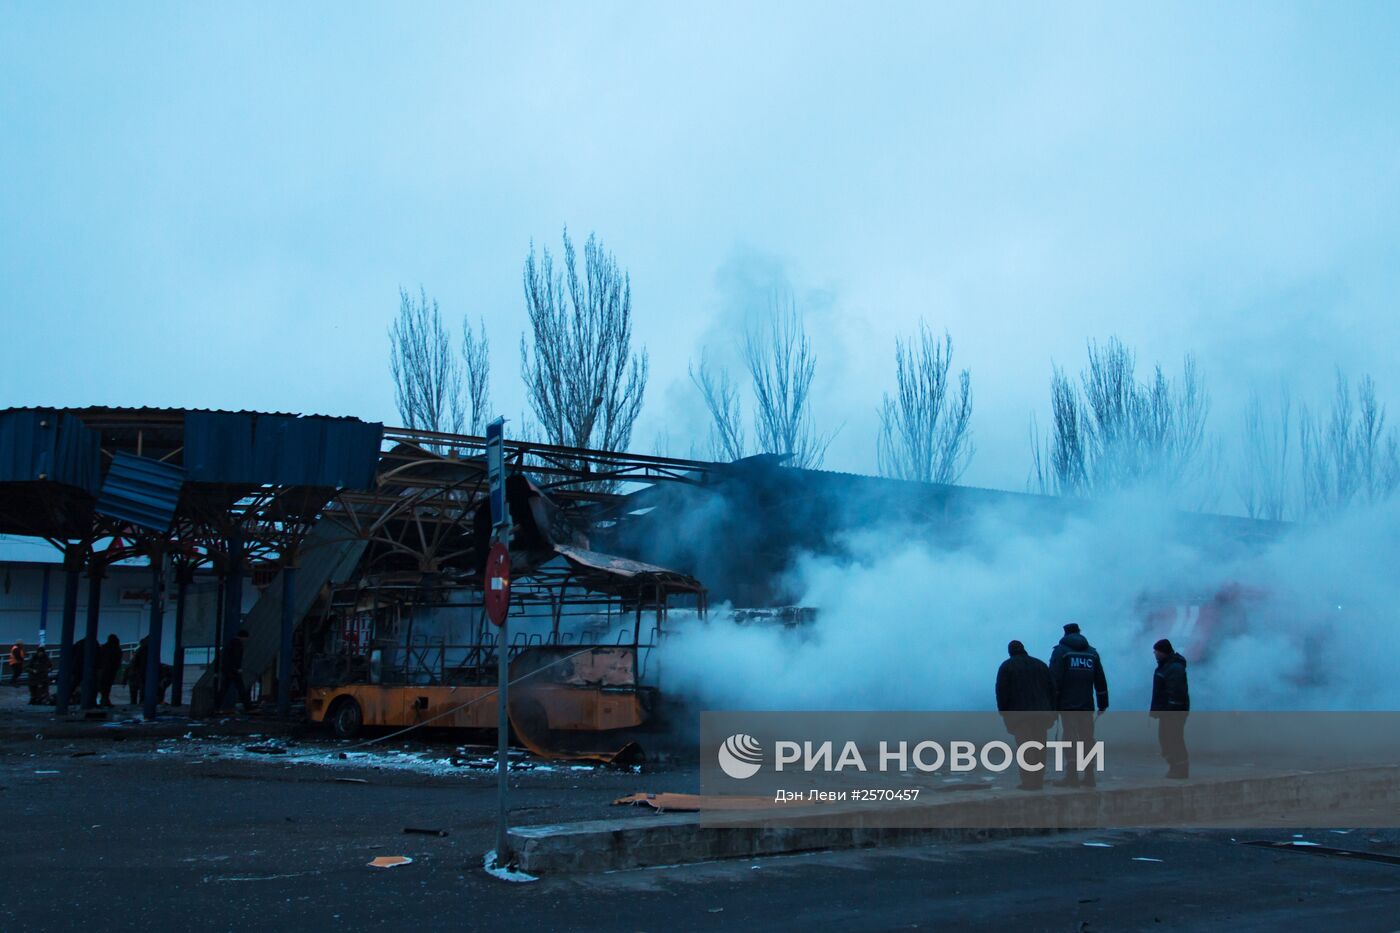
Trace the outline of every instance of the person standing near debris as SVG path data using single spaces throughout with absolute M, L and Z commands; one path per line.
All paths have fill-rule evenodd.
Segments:
M 1154 674 L 1150 716 L 1157 720 L 1159 744 L 1162 756 L 1170 765 L 1166 777 L 1173 779 L 1189 779 L 1189 755 L 1184 736 L 1184 728 L 1190 708 L 1186 661 L 1182 655 L 1175 651 L 1170 641 L 1163 637 L 1152 646 L 1157 664 Z
M 17 686 L 20 675 L 25 666 L 25 653 L 23 641 L 16 641 L 10 650 L 8 662 L 11 675 L 11 684 Z
M 125 677 L 129 692 L 131 706 L 141 705 L 144 692 L 147 649 L 147 640 L 144 636 L 139 642 L 137 647 L 133 652 L 127 667 Z
M 221 671 L 224 683 L 224 687 L 217 706 L 221 710 L 232 693 L 236 698 L 237 702 L 241 702 L 245 712 L 251 712 L 251 702 L 249 689 L 244 680 L 243 673 L 243 661 L 245 645 L 250 633 L 245 629 L 240 629 L 235 636 L 228 641 L 221 656 Z
M 122 647 L 116 634 L 109 634 L 108 639 L 97 648 L 96 669 L 98 698 L 96 703 L 100 707 L 112 707 L 110 693 L 115 682 L 122 661 Z
M 1086 752 L 1094 745 L 1095 704 L 1100 715 L 1108 709 L 1109 699 L 1106 678 L 1099 655 L 1082 634 L 1077 623 L 1069 623 L 1064 626 L 1065 633 L 1052 655 L 1050 669 L 1055 693 L 1056 705 L 1063 728 L 1063 739 L 1077 745 L 1068 752 L 1073 762 L 1081 749 Z M 1071 764 L 1071 769 L 1064 778 L 1055 782 L 1059 787 L 1095 786 L 1096 778 L 1093 770 L 1087 768 L 1081 772 Z
M 996 680 L 997 706 L 1007 730 L 1013 737 L 1017 748 L 1020 777 L 1019 790 L 1042 790 L 1044 778 L 1044 746 L 1048 729 L 1055 719 L 1053 696 L 1054 687 L 1048 666 L 1040 659 L 1029 656 L 1020 640 L 1012 640 L 1008 646 L 1008 659 L 1001 663 Z M 1021 753 L 1021 746 L 1038 742 L 1039 748 Z
M 51 668 L 51 662 L 46 648 L 42 644 L 36 648 L 33 655 L 28 661 L 26 667 L 30 693 L 29 705 L 40 705 L 50 702 L 49 679 Z

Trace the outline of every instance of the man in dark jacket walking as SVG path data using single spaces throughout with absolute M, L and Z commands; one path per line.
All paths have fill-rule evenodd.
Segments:
M 1094 745 L 1095 703 L 1100 714 L 1108 709 L 1109 701 L 1106 679 L 1098 653 L 1081 633 L 1077 622 L 1064 625 L 1065 633 L 1052 655 L 1050 669 L 1055 692 L 1056 705 L 1063 728 L 1063 739 L 1076 744 L 1066 752 L 1072 764 L 1065 777 L 1055 783 L 1060 786 L 1096 786 L 1095 772 L 1088 768 L 1077 770 L 1077 758 L 1081 750 L 1087 753 Z
M 997 704 L 1007 730 L 1015 738 L 1020 774 L 1019 788 L 1025 790 L 1039 790 L 1043 788 L 1044 772 L 1044 747 L 1047 731 L 1054 720 L 1053 685 L 1048 666 L 1037 658 L 1029 656 L 1020 640 L 1012 640 L 1008 646 L 1009 658 L 1000 665 L 996 681 Z M 1038 748 L 1028 749 L 1022 754 L 1021 747 L 1028 743 L 1038 743 Z
M 1187 779 L 1189 775 L 1189 755 L 1184 736 L 1184 727 L 1190 708 L 1186 661 L 1183 656 L 1175 651 L 1170 641 L 1164 638 L 1157 641 L 1153 647 L 1157 666 L 1154 674 L 1150 716 L 1157 720 L 1159 744 L 1163 757 L 1170 766 L 1166 776 L 1173 779 Z

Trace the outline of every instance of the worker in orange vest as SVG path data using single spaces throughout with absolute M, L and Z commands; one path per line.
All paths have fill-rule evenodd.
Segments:
M 25 656 L 24 646 L 22 641 L 16 641 L 10 650 L 8 663 L 10 668 L 12 685 L 17 685 L 20 673 L 24 670 Z

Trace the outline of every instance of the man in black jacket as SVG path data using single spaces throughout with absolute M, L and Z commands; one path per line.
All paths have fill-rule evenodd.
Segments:
M 1108 709 L 1109 701 L 1106 679 L 1099 655 L 1080 632 L 1078 624 L 1070 623 L 1064 626 L 1065 633 L 1052 656 L 1050 669 L 1055 692 L 1056 704 L 1063 728 L 1063 739 L 1076 744 L 1066 752 L 1071 767 L 1064 778 L 1055 783 L 1060 786 L 1096 786 L 1095 772 L 1087 767 L 1081 772 L 1076 767 L 1079 751 L 1087 753 L 1094 744 L 1094 720 L 1095 700 L 1100 714 Z
M 120 668 L 123 654 L 120 641 L 115 634 L 109 634 L 108 639 L 96 649 L 97 706 L 110 708 L 112 704 L 110 694 Z
M 1013 640 L 1008 645 L 1009 658 L 1000 665 L 996 681 L 997 705 L 1007 729 L 1016 742 L 1021 780 L 1018 788 L 1025 790 L 1039 790 L 1043 788 L 1044 773 L 1043 764 L 1047 730 L 1054 720 L 1053 685 L 1048 667 L 1045 663 L 1028 655 L 1021 641 Z M 1025 743 L 1038 743 L 1039 748 L 1019 752 Z
M 1158 735 L 1161 754 L 1170 766 L 1166 777 L 1174 779 L 1187 779 L 1189 775 L 1189 756 L 1184 737 L 1184 727 L 1190 708 L 1190 702 L 1185 658 L 1175 651 L 1170 641 L 1164 638 L 1156 642 L 1153 647 L 1157 665 L 1154 675 L 1151 705 L 1151 717 L 1158 720 Z

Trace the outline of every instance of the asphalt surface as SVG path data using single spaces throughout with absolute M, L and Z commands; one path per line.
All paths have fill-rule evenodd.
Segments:
M 494 837 L 494 777 L 489 771 L 449 765 L 451 744 L 353 750 L 340 760 L 333 742 L 292 741 L 281 755 L 245 751 L 267 746 L 265 738 L 173 738 L 125 736 L 0 739 L 0 795 L 6 817 L 0 860 L 0 930 L 143 929 L 591 929 L 595 930 L 846 929 L 1050 930 L 1054 931 L 1304 929 L 1400 930 L 1400 866 L 1241 845 L 1251 839 L 1289 840 L 1297 830 L 1065 834 L 1013 842 L 816 854 L 510 883 L 491 878 L 479 866 Z M 515 822 L 532 823 L 617 816 L 613 798 L 639 790 L 669 789 L 683 775 L 537 764 L 512 774 Z M 1400 837 L 1391 831 L 1303 832 L 1304 838 L 1335 847 L 1400 853 Z M 411 856 L 412 864 L 387 870 L 366 867 L 373 857 Z M 404 827 L 447 830 L 447 837 L 404 834 Z M 296 758 L 309 750 L 330 757 Z

